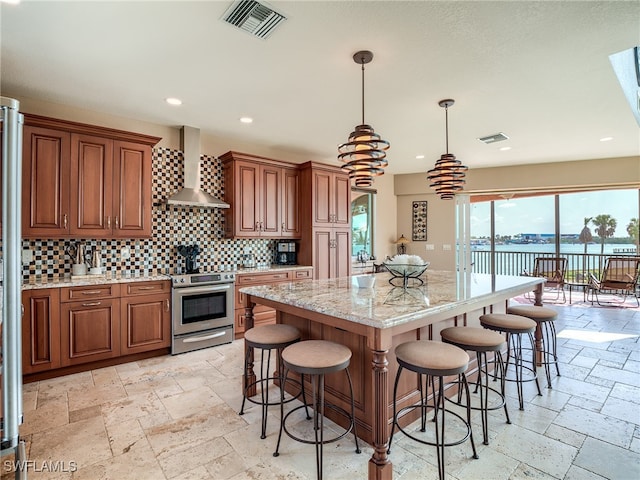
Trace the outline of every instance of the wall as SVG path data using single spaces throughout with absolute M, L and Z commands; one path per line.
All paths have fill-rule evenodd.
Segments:
M 397 199 L 394 192 L 394 175 L 386 174 L 376 178 L 373 187 L 377 192 L 375 200 L 375 220 L 374 254 L 377 259 L 378 264 L 388 256 L 393 256 L 396 252 L 395 242 L 397 238 L 396 218 L 398 209 L 397 204 Z

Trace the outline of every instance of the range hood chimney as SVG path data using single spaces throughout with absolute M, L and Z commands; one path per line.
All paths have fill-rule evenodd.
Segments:
M 181 146 L 184 158 L 184 188 L 170 196 L 166 201 L 167 204 L 197 206 L 211 208 L 230 208 L 229 204 L 212 196 L 208 193 L 200 189 L 200 130 L 193 127 L 183 126 L 181 129 Z

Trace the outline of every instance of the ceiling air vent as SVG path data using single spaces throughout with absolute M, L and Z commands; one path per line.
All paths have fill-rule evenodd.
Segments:
M 286 17 L 275 11 L 270 7 L 253 0 L 240 0 L 233 3 L 223 17 L 224 21 L 253 35 L 262 38 L 267 38 L 282 21 L 286 20 Z
M 500 133 L 478 138 L 478 140 L 479 140 L 486 144 L 489 144 L 506 140 L 510 137 L 501 132 Z

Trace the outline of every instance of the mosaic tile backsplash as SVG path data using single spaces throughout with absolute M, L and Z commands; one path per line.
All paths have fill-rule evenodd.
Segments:
M 33 251 L 33 260 L 27 265 L 23 265 L 23 275 L 25 283 L 34 276 L 61 277 L 71 274 L 71 257 L 65 252 L 78 241 L 82 241 L 88 250 L 99 249 L 104 268 L 114 275 L 165 273 L 179 273 L 185 269 L 184 258 L 177 253 L 177 245 L 199 245 L 201 252 L 197 258 L 200 271 L 226 270 L 242 264 L 241 257 L 246 247 L 250 248 L 257 263 L 271 263 L 274 256 L 274 240 L 258 239 L 223 239 L 224 219 L 222 210 L 196 207 L 168 205 L 161 202 L 183 186 L 184 164 L 182 152 L 165 148 L 155 148 L 153 154 L 152 207 L 152 239 L 85 239 L 81 240 L 67 239 L 23 239 L 22 247 Z M 201 155 L 201 188 L 220 199 L 224 194 L 222 162 L 213 156 Z M 129 258 L 123 258 L 123 249 L 129 250 Z

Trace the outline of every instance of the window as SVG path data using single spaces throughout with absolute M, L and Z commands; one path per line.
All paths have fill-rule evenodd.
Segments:
M 352 238 L 352 256 L 357 257 L 362 251 L 370 257 L 373 255 L 374 218 L 375 218 L 374 205 L 375 195 L 376 191 L 357 188 L 352 188 L 351 197 Z

